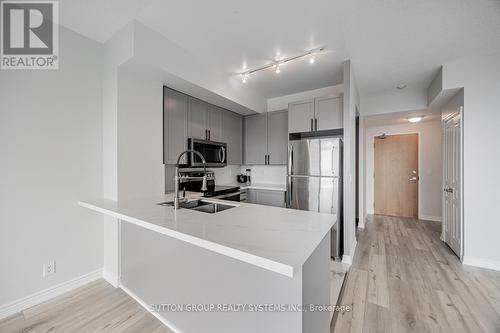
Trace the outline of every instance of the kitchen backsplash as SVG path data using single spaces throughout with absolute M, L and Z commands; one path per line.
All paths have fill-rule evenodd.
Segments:
M 241 173 L 244 173 L 247 168 L 251 169 L 251 177 L 252 183 L 259 184 L 278 184 L 282 185 L 286 184 L 286 166 L 282 165 L 276 166 L 253 165 L 251 166 L 241 166 Z

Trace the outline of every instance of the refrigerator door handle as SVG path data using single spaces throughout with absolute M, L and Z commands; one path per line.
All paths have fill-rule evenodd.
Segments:
M 290 147 L 289 156 L 289 164 L 288 162 L 289 170 L 289 175 L 292 175 L 293 173 L 293 147 L 292 145 L 288 146 Z
M 332 175 L 336 176 L 335 175 L 335 167 L 333 161 L 334 163 L 335 150 L 335 146 L 332 146 L 331 157 L 332 158 L 331 169 Z

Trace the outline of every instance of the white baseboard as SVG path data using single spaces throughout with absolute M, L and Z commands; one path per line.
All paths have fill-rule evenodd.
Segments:
M 353 242 L 351 245 L 350 253 L 352 253 L 352 255 L 346 255 L 344 254 L 342 258 L 342 262 L 349 265 L 352 265 L 352 261 L 354 257 L 357 245 L 357 241 L 355 238 Z
M 103 269 L 102 274 L 102 278 L 112 285 L 113 287 L 118 288 L 120 285 L 120 281 L 117 274 L 114 273 L 106 269 Z
M 496 261 L 488 259 L 481 258 L 469 256 L 464 256 L 463 259 L 463 264 L 476 267 L 489 269 L 493 270 L 500 271 L 500 261 Z
M 425 215 L 422 214 L 420 217 L 420 220 L 424 220 L 437 222 L 441 222 L 442 220 L 441 216 L 437 216 Z
M 63 294 L 67 292 L 78 288 L 84 285 L 99 279 L 102 278 L 102 268 L 86 274 L 51 287 L 33 294 L 0 306 L 0 320 L 39 304 Z
M 176 333 L 180 333 L 181 332 L 177 327 L 159 314 L 159 313 L 152 310 L 152 305 L 153 304 L 149 305 L 146 303 L 140 298 L 126 287 L 122 284 L 121 283 L 120 287 L 123 291 L 127 293 L 130 297 L 137 301 L 144 309 L 150 313 L 161 322 L 171 330 Z

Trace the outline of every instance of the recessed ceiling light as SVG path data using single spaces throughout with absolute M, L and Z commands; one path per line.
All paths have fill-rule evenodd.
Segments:
M 398 90 L 402 90 L 406 88 L 408 86 L 405 84 L 399 84 L 401 85 L 397 85 L 396 87 Z
M 280 65 L 276 65 L 275 73 L 279 74 L 281 72 L 280 67 Z
M 411 123 L 416 123 L 421 121 L 424 117 L 425 116 L 418 116 L 414 117 L 410 117 L 406 119 Z
M 314 64 L 315 62 L 315 57 L 316 56 L 312 55 L 309 60 L 310 65 L 311 64 Z

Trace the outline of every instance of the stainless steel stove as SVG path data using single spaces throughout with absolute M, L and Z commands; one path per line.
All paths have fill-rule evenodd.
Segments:
M 240 201 L 240 195 L 242 194 L 239 186 L 231 186 L 215 185 L 215 176 L 213 171 L 208 171 L 205 173 L 202 171 L 181 171 L 180 174 L 179 185 L 179 189 L 188 191 L 197 192 L 203 192 L 203 196 L 207 198 L 219 199 L 233 201 Z M 202 181 L 201 179 L 205 174 L 207 177 L 207 191 L 200 191 Z M 189 179 L 191 178 L 197 178 L 195 179 Z

